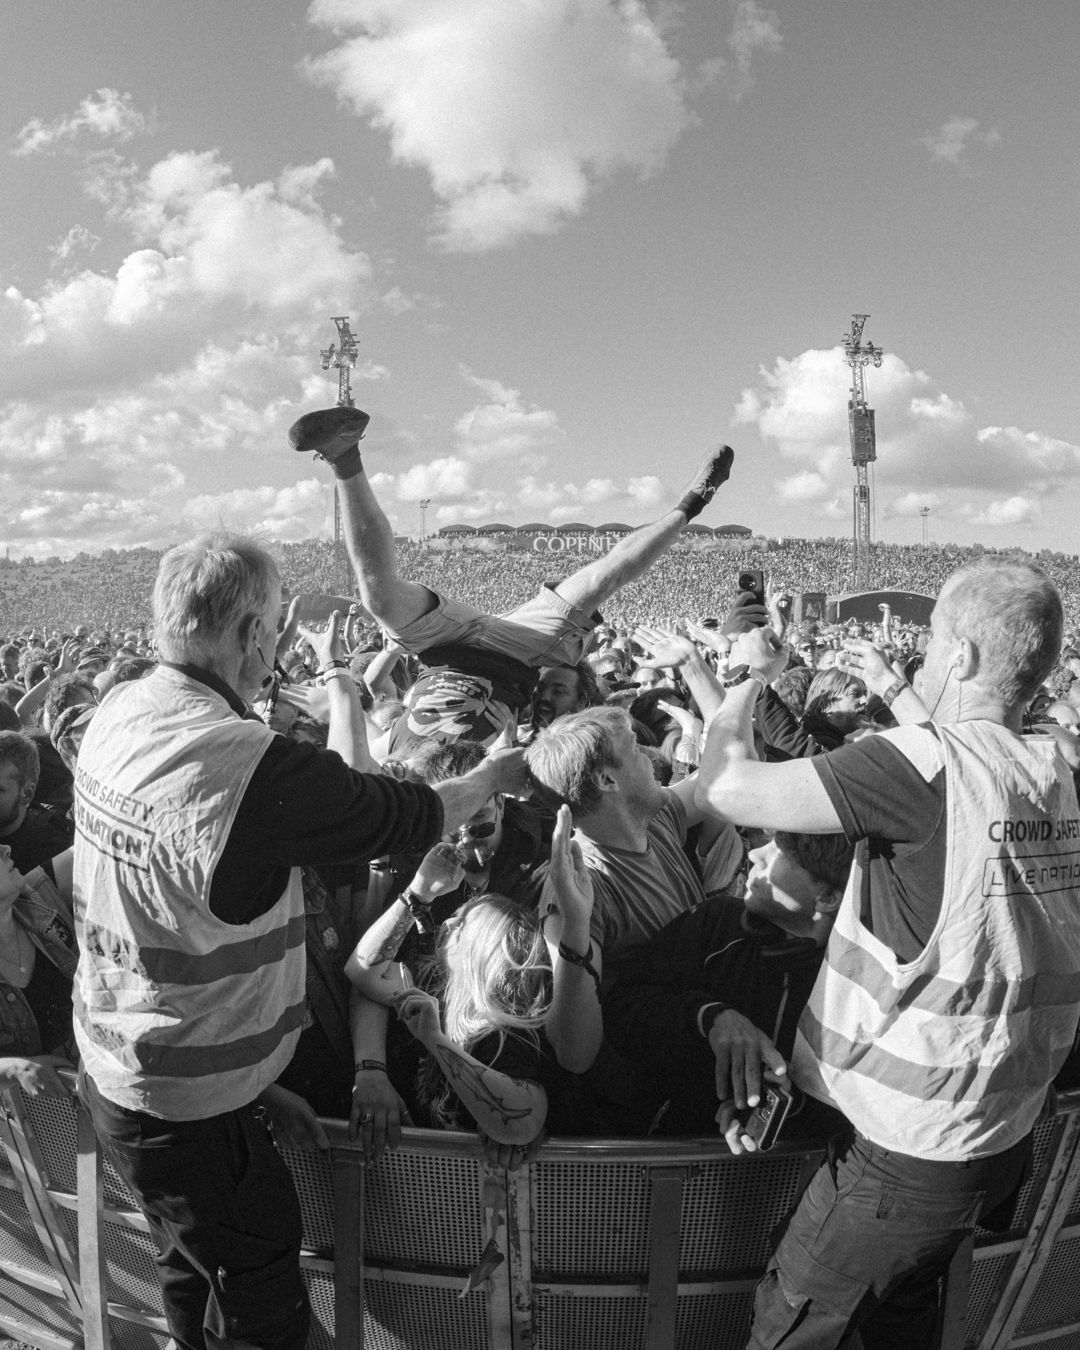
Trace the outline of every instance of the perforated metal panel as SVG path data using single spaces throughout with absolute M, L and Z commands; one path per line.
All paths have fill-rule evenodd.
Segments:
M 540 1162 L 534 1167 L 532 1229 L 534 1268 L 545 1277 L 554 1274 L 564 1278 L 587 1276 L 641 1277 L 648 1266 L 648 1222 L 650 1198 L 646 1167 L 637 1164 L 590 1162 Z
M 72 1098 L 41 1094 L 35 1097 L 23 1099 L 25 1112 L 33 1128 L 33 1133 L 44 1161 L 49 1184 L 53 1188 L 72 1194 L 76 1194 L 76 1104 Z
M 1033 1133 L 1033 1174 L 1021 1189 L 1015 1206 L 1013 1221 L 1008 1233 L 991 1233 L 980 1227 L 976 1229 L 976 1237 L 984 1236 L 999 1240 L 1005 1236 L 1014 1235 L 1019 1236 L 1025 1232 L 1030 1222 L 1030 1209 L 1037 1192 L 1041 1192 L 1044 1181 L 1044 1169 L 1047 1165 L 1050 1146 L 1057 1134 L 1058 1121 L 1039 1121 Z
M 333 1171 L 329 1153 L 282 1150 L 282 1154 L 294 1179 L 300 1202 L 302 1219 L 303 1245 L 311 1250 L 332 1252 L 334 1244 L 333 1220 L 334 1214 Z
M 108 1300 L 139 1310 L 161 1316 L 162 1304 L 153 1242 L 149 1235 L 125 1226 L 103 1221 L 100 1234 L 106 1257 Z M 73 1249 L 77 1251 L 78 1237 L 77 1215 L 70 1211 L 63 1211 Z
M 992 1316 L 1002 1289 L 1012 1270 L 1016 1259 L 1015 1254 L 1010 1253 L 1005 1255 L 975 1260 L 972 1265 L 965 1330 L 965 1345 L 974 1346 L 978 1344 Z
M 1073 1237 L 1057 1242 L 1039 1280 L 1036 1291 L 1017 1328 L 1017 1335 L 1080 1321 L 1080 1237 Z
M 12 1330 L 10 1323 L 20 1323 L 56 1335 L 69 1335 L 73 1338 L 82 1336 L 81 1323 L 64 1300 L 52 1297 L 38 1290 L 22 1285 L 12 1278 L 0 1279 L 0 1329 Z
M 386 1155 L 367 1174 L 365 1193 L 365 1249 L 368 1259 L 400 1265 L 447 1266 L 468 1269 L 474 1265 L 485 1243 L 477 1158 L 401 1152 Z
M 301 1272 L 307 1289 L 311 1310 L 311 1321 L 305 1350 L 334 1350 L 335 1309 L 334 1304 L 334 1284 L 332 1275 L 308 1269 Z
M 166 1350 L 170 1339 L 167 1332 L 158 1332 L 143 1324 L 112 1316 L 109 1320 L 111 1339 L 113 1350 Z
M 0 1259 L 22 1269 L 54 1279 L 55 1275 L 37 1236 L 21 1193 L 0 1187 Z
M 684 1194 L 679 1267 L 684 1274 L 717 1271 L 755 1271 L 764 1267 L 771 1249 L 770 1236 L 773 1228 L 788 1212 L 798 1192 L 798 1184 L 803 1158 L 779 1156 L 767 1159 L 754 1159 L 752 1166 L 738 1160 L 703 1164 L 688 1181 Z
M 364 1350 L 485 1350 L 489 1343 L 486 1302 L 482 1294 L 474 1293 L 461 1301 L 456 1290 L 417 1283 L 371 1280 L 365 1282 Z M 575 1343 L 566 1343 L 566 1350 L 570 1350 Z M 586 1343 L 576 1343 L 583 1350 Z

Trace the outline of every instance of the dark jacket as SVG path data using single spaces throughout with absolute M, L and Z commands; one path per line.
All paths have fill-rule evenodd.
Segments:
M 662 1127 L 669 1134 L 714 1133 L 717 1105 L 714 1055 L 706 1037 L 698 1030 L 698 1014 L 707 1004 L 719 1002 L 737 1009 L 772 1039 L 786 1059 L 792 1052 L 797 1024 L 824 958 L 824 949 L 809 939 L 792 938 L 774 925 L 747 913 L 740 900 L 716 895 L 673 921 L 635 952 L 603 1001 L 605 1039 L 614 1050 L 633 1056 L 672 1101 Z M 830 1126 L 827 1109 L 808 1102 L 785 1133 L 813 1134 Z

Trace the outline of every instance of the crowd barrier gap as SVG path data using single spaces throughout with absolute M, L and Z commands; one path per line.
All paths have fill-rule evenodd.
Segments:
M 552 1139 L 529 1167 L 510 1174 L 485 1164 L 473 1135 L 408 1129 L 400 1148 L 369 1169 L 341 1122 L 326 1122 L 333 1146 L 328 1153 L 284 1152 L 300 1194 L 304 1225 L 303 1271 L 312 1306 L 310 1350 L 742 1350 L 754 1288 L 767 1259 L 771 1233 L 822 1154 L 783 1143 L 768 1154 L 734 1158 L 714 1139 L 657 1141 Z M 25 1097 L 15 1088 L 0 1093 L 0 1333 L 47 1350 L 162 1350 L 168 1344 L 150 1238 L 131 1194 L 102 1155 L 89 1120 L 74 1098 Z M 1080 1349 L 1080 1090 L 1060 1096 L 1055 1114 L 1037 1126 L 1034 1174 L 1022 1193 L 1013 1230 L 1003 1235 L 978 1230 L 956 1256 L 944 1285 L 938 1340 L 941 1350 Z

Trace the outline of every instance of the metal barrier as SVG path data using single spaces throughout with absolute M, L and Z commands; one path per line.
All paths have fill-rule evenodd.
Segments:
M 754 1284 L 767 1259 L 771 1230 L 790 1205 L 821 1154 L 782 1146 L 769 1154 L 734 1159 L 713 1140 L 661 1141 L 552 1140 L 530 1167 L 512 1175 L 485 1166 L 470 1135 L 407 1130 L 402 1147 L 369 1170 L 340 1123 L 329 1122 L 333 1149 L 327 1154 L 286 1154 L 301 1198 L 305 1247 L 302 1264 L 313 1310 L 310 1346 L 328 1350 L 672 1350 L 737 1350 L 744 1345 Z M 28 1098 L 13 1089 L 0 1094 L 0 1332 L 48 1350 L 165 1350 L 167 1340 L 151 1242 L 129 1192 L 100 1153 L 91 1125 L 74 1099 Z M 1080 1348 L 1080 1091 L 1062 1096 L 1056 1116 L 1037 1127 L 1035 1174 L 1023 1191 L 1013 1232 L 996 1236 L 979 1229 L 958 1255 L 949 1274 L 939 1343 L 943 1350 L 997 1350 L 1044 1345 L 1059 1350 Z

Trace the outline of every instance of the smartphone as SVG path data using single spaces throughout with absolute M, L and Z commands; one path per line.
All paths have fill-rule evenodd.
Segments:
M 764 573 L 760 570 L 748 570 L 740 573 L 738 579 L 738 590 L 753 593 L 756 603 L 765 605 L 765 590 Z
M 749 1114 L 742 1132 L 755 1141 L 758 1151 L 766 1151 L 771 1148 L 778 1138 L 793 1101 L 793 1094 L 785 1085 L 769 1082 L 764 1085 L 762 1098 Z
M 316 624 L 325 626 L 333 610 L 338 610 L 344 617 L 348 615 L 350 608 L 355 602 L 354 598 L 317 593 L 302 593 L 299 598 L 298 618 L 301 623 L 310 626 Z

